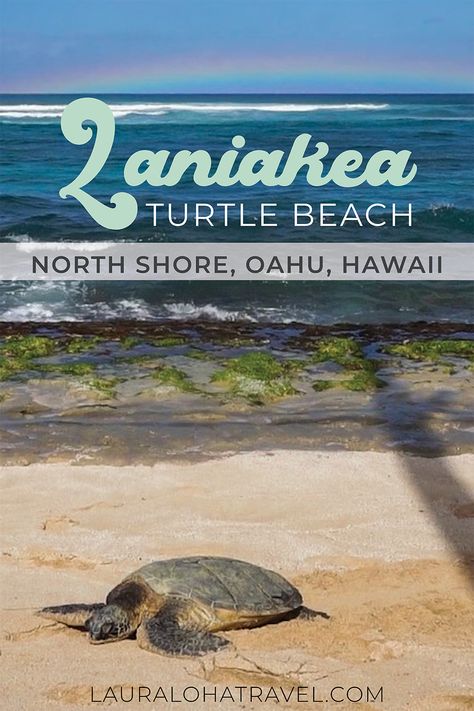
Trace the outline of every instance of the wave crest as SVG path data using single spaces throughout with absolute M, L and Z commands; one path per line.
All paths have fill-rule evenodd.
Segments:
M 372 103 L 262 103 L 258 102 L 248 103 L 200 102 L 193 103 L 189 102 L 151 102 L 149 103 L 127 103 L 109 104 L 114 116 L 119 118 L 131 115 L 158 116 L 173 112 L 225 113 L 230 112 L 261 112 L 282 113 L 326 111 L 368 111 L 388 109 L 389 105 L 385 103 L 376 104 Z M 57 118 L 61 116 L 66 104 L 8 104 L 0 106 L 0 119 L 9 119 L 28 118 L 32 119 Z

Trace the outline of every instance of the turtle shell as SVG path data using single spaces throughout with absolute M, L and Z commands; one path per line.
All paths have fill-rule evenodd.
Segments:
M 222 557 L 195 556 L 153 562 L 139 569 L 129 577 L 136 581 L 141 580 L 160 596 L 174 596 L 198 601 L 208 606 L 225 610 L 253 612 L 257 615 L 275 615 L 301 607 L 302 598 L 298 590 L 277 573 L 243 561 Z

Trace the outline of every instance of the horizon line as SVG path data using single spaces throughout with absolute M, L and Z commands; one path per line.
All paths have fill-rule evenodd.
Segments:
M 458 91 L 380 91 L 354 92 L 332 91 L 275 92 L 271 91 L 225 92 L 171 91 L 145 91 L 141 92 L 135 91 L 57 91 L 50 92 L 44 91 L 2 91 L 0 88 L 0 95 L 8 96 L 25 95 L 64 95 L 81 94 L 98 95 L 102 94 L 113 95 L 167 95 L 171 96 L 182 95 L 229 96 L 260 96 L 264 95 L 273 96 L 313 96 L 317 95 L 338 96 L 385 95 L 398 96 L 418 96 L 422 95 L 431 96 L 451 95 L 452 96 L 474 96 L 474 90 Z

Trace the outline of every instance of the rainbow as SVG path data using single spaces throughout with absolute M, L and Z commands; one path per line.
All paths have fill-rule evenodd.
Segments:
M 126 65 L 112 61 L 76 68 L 59 69 L 49 76 L 30 74 L 24 83 L 16 81 L 14 86 L 4 86 L 2 91 L 64 93 L 106 93 L 227 92 L 242 93 L 256 91 L 281 93 L 290 92 L 315 92 L 368 93 L 372 91 L 387 92 L 468 92 L 474 89 L 471 68 L 444 61 L 440 66 L 422 59 L 402 58 L 383 60 L 369 56 L 361 57 L 343 56 L 339 53 L 337 57 L 321 57 L 251 56 L 235 58 L 210 57 L 197 59 L 191 55 L 159 59 L 155 56 L 146 56 Z

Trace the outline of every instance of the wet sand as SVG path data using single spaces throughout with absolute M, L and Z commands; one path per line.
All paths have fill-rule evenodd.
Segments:
M 474 707 L 472 634 L 474 622 L 469 564 L 474 555 L 474 455 L 424 459 L 390 453 L 356 452 L 274 451 L 231 456 L 193 464 L 164 462 L 151 466 L 119 467 L 48 464 L 2 468 L 2 651 L 3 671 L 2 707 L 8 711 L 97 708 L 140 708 L 193 709 L 316 708 L 462 711 Z M 140 650 L 134 640 L 91 647 L 84 634 L 33 616 L 35 608 L 67 602 L 98 602 L 127 572 L 153 559 L 200 553 L 234 556 L 276 569 L 301 588 L 306 604 L 331 616 L 310 622 L 295 620 L 254 630 L 228 633 L 232 648 L 199 660 L 162 657 Z M 252 701 L 170 703 L 171 685 L 177 698 L 190 686 L 209 690 L 251 686 L 290 692 L 293 687 L 314 687 L 321 703 L 297 702 L 294 694 L 288 703 Z M 363 689 L 362 702 L 324 703 L 334 687 Z M 168 694 L 168 701 L 137 700 L 139 685 Z M 375 696 L 383 686 L 383 702 L 367 700 L 367 686 Z M 119 702 L 121 690 L 126 700 L 134 691 L 135 701 Z M 338 700 L 344 691 L 333 692 Z

